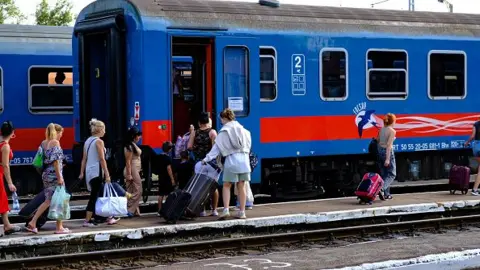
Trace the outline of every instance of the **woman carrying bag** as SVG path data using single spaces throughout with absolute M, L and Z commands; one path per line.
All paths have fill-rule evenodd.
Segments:
M 202 161 L 203 165 L 219 156 L 225 157 L 225 161 L 223 165 L 223 195 L 224 209 L 220 219 L 224 219 L 230 216 L 229 210 L 230 192 L 232 184 L 236 184 L 240 203 L 240 210 L 236 217 L 242 219 L 246 218 L 245 212 L 246 196 L 245 182 L 250 181 L 250 176 L 251 170 L 249 158 L 249 154 L 251 150 L 251 137 L 250 132 L 243 127 L 239 122 L 235 121 L 235 115 L 231 109 L 226 109 L 220 113 L 221 122 L 223 126 L 219 133 L 211 150 Z
M 97 224 L 92 219 L 93 214 L 95 211 L 95 206 L 104 179 L 106 183 L 110 183 L 111 181 L 106 161 L 106 151 L 104 143 L 102 139 L 106 132 L 104 123 L 96 119 L 92 119 L 89 124 L 90 124 L 91 136 L 85 141 L 84 150 L 79 179 L 86 178 L 87 188 L 91 191 L 86 210 L 86 216 L 83 227 L 95 227 Z M 109 217 L 107 220 L 107 225 L 112 225 L 117 223 L 119 219 L 115 219 L 114 217 Z

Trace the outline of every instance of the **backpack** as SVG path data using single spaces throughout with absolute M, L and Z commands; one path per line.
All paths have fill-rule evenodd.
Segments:
M 175 144 L 174 154 L 174 158 L 180 158 L 180 153 L 187 150 L 188 144 L 190 137 L 190 132 L 187 133 L 181 137 L 182 136 L 178 136 L 177 140 Z

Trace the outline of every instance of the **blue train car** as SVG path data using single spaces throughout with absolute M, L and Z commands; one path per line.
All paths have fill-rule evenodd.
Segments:
M 31 165 L 39 144 L 45 137 L 45 128 L 50 122 L 60 123 L 65 129 L 62 144 L 66 151 L 67 157 L 71 157 L 70 153 L 73 143 L 73 90 L 72 81 L 71 34 L 73 28 L 67 27 L 5 25 L 0 25 L 0 119 L 5 120 L 12 120 L 16 128 L 15 136 L 10 143 L 14 152 L 14 157 L 11 162 L 12 176 L 20 194 L 35 193 L 42 189 L 43 185 L 40 178 Z
M 323 193 L 323 187 L 333 193 L 351 191 L 362 174 L 375 165 L 367 153 L 368 144 L 382 124 L 381 117 L 390 111 L 396 114 L 398 180 L 443 178 L 451 163 L 465 163 L 468 153 L 462 146 L 470 131 L 472 123 L 480 117 L 477 106 L 480 95 L 475 89 L 479 87 L 480 81 L 476 80 L 479 38 L 480 15 L 470 15 L 286 5 L 275 7 L 255 3 L 187 0 L 178 1 L 168 0 L 95 1 L 81 12 L 75 26 L 73 43 L 75 91 L 77 98 L 74 106 L 76 142 L 82 142 L 88 135 L 88 119 L 95 117 L 107 122 L 107 144 L 113 147 L 123 136 L 131 118 L 143 131 L 143 146 L 157 152 L 164 141 L 171 140 L 195 121 L 195 115 L 204 110 L 216 116 L 225 107 L 233 108 L 238 120 L 252 132 L 253 149 L 261 159 L 261 168 L 252 173 L 252 181 L 255 192 L 266 192 L 278 197 L 300 197 Z M 196 96 L 187 111 L 179 112 L 172 88 L 172 63 L 177 56 L 189 56 L 193 59 L 191 86 Z M 215 126 L 219 128 L 217 116 L 212 118 Z

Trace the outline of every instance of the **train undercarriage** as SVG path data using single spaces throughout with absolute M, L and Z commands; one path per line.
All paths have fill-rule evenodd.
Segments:
M 345 156 L 305 157 L 296 158 L 262 159 L 262 184 L 253 186 L 254 193 L 267 195 L 277 200 L 286 200 L 303 199 L 319 197 L 329 198 L 347 196 L 351 196 L 354 192 L 364 174 L 368 172 L 378 172 L 376 158 L 369 155 L 349 155 Z M 471 157 L 470 151 L 466 149 L 461 150 L 439 151 L 405 152 L 396 153 L 397 176 L 395 180 L 400 182 L 413 181 L 447 179 L 452 165 L 470 166 L 472 175 L 477 173 L 475 162 Z

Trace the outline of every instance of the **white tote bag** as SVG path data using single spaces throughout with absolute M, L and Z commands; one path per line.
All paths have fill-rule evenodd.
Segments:
M 127 205 L 127 197 L 119 197 L 116 192 L 111 183 L 106 183 L 104 186 L 103 197 L 99 197 L 96 202 L 95 211 L 96 215 L 103 217 L 120 216 L 125 216 L 128 214 Z
M 245 181 L 245 185 L 246 197 L 246 202 L 250 202 L 253 203 L 254 201 L 254 197 L 250 186 L 249 181 Z M 234 193 L 237 197 L 238 195 L 237 184 L 236 186 L 235 184 L 234 189 Z

